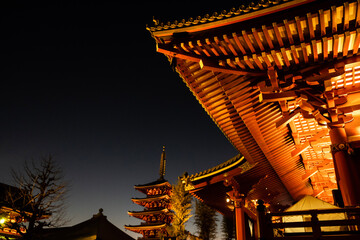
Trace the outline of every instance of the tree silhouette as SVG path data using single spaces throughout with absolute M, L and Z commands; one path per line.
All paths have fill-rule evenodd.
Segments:
M 217 222 L 216 211 L 202 202 L 200 201 L 196 201 L 195 208 L 195 219 L 194 223 L 198 229 L 199 237 L 204 240 L 208 240 L 215 239 L 216 237 L 216 232 Z
M 223 239 L 225 240 L 229 240 L 233 239 L 234 235 L 234 222 L 232 217 L 223 216 L 222 221 L 221 229 L 223 234 Z
M 28 240 L 39 239 L 39 235 L 44 227 L 55 226 L 59 226 L 65 223 L 65 197 L 67 188 L 67 184 L 65 184 L 61 168 L 56 163 L 51 155 L 41 158 L 38 162 L 32 161 L 30 165 L 26 161 L 22 170 L 12 170 L 12 176 L 16 187 L 9 187 L 5 195 L 4 204 L 11 209 L 7 214 L 10 219 L 6 223 L 7 227 L 15 230 L 22 235 L 22 239 Z

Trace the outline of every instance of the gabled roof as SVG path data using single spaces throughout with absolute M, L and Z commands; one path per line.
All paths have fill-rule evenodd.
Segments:
M 50 229 L 45 229 L 42 238 L 49 240 L 86 240 L 90 239 L 113 240 L 135 240 L 125 233 L 110 222 L 107 219 L 102 213 L 102 208 L 99 213 L 95 215 L 90 219 L 73 226 L 69 227 L 56 228 Z

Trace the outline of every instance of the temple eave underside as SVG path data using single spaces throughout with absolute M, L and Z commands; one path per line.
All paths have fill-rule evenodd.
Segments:
M 197 31 L 192 28 L 188 33 L 186 27 L 163 31 L 150 30 L 157 43 L 157 51 L 166 55 L 190 90 L 209 115 L 233 145 L 245 158 L 249 163 L 261 166 L 256 168 L 267 180 L 278 193 L 273 202 L 287 203 L 299 199 L 305 195 L 312 195 L 329 202 L 333 201 L 331 190 L 337 189 L 337 185 L 330 144 L 329 126 L 345 125 L 349 142 L 356 142 L 360 139 L 353 127 L 359 125 L 358 117 L 360 106 L 360 68 L 358 52 L 360 43 L 360 5 L 358 1 L 331 1 L 323 5 L 320 1 L 288 1 L 297 3 L 297 9 L 288 8 L 286 14 L 263 14 L 255 20 L 250 19 L 235 23 L 231 26 L 216 26 L 216 22 L 204 30 L 200 24 Z

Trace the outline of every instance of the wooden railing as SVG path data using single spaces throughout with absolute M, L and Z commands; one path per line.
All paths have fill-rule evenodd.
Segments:
M 329 209 L 315 210 L 274 213 L 266 213 L 264 208 L 258 208 L 258 227 L 259 225 L 258 239 L 265 240 L 274 240 L 279 239 L 283 240 L 314 239 L 328 240 L 337 239 L 353 239 L 360 240 L 360 208 L 353 208 L 335 209 Z M 318 215 L 321 214 L 332 214 L 334 213 L 344 213 L 345 219 L 341 220 L 319 220 Z M 283 222 L 282 219 L 287 216 L 305 216 L 303 215 L 311 216 L 310 221 L 292 222 Z M 286 229 L 290 228 L 301 228 L 309 230 L 309 231 L 298 233 L 287 233 Z M 322 227 L 328 227 L 330 226 L 339 226 L 340 231 L 334 231 L 328 232 L 322 231 Z

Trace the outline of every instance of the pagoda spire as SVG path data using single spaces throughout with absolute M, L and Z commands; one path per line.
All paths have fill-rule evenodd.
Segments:
M 161 156 L 160 164 L 159 175 L 160 175 L 159 180 L 164 180 L 165 172 L 166 165 L 166 161 L 165 146 L 163 146 L 163 150 Z

